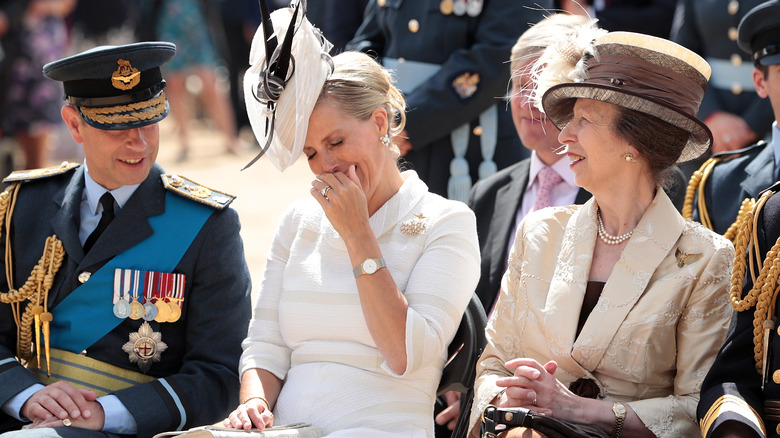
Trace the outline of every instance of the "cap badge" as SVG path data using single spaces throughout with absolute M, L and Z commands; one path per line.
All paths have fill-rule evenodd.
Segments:
M 121 59 L 117 60 L 118 66 L 117 70 L 112 75 L 111 81 L 113 87 L 122 90 L 129 90 L 136 86 L 140 81 L 140 73 L 136 68 L 132 67 L 129 61 Z

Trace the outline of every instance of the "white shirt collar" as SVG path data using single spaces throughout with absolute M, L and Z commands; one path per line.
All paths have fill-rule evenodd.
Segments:
M 566 155 L 562 155 L 553 165 L 548 167 L 553 168 L 569 186 L 574 187 L 576 186 L 574 179 L 574 175 L 570 168 L 570 161 Z M 531 158 L 529 172 L 529 182 L 528 187 L 536 183 L 536 177 L 541 169 L 548 166 L 542 162 L 535 150 L 531 151 Z

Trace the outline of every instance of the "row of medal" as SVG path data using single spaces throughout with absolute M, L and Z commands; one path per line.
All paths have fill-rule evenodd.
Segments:
M 114 276 L 113 301 L 113 312 L 116 317 L 122 319 L 129 318 L 135 320 L 155 321 L 160 323 L 169 322 L 175 322 L 181 317 L 186 279 L 184 274 L 167 273 L 116 268 Z
M 442 0 L 440 3 L 440 12 L 445 15 L 455 14 L 457 16 L 463 16 L 465 13 L 471 17 L 476 17 L 481 14 L 483 7 L 484 0 Z

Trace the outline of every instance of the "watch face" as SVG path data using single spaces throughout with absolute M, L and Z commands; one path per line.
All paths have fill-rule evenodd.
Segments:
M 368 259 L 363 262 L 363 266 L 362 267 L 364 272 L 368 274 L 372 274 L 376 272 L 378 268 L 378 266 L 375 260 L 371 259 Z
M 625 405 L 617 403 L 619 404 L 614 404 L 613 409 L 613 410 L 617 416 L 621 417 L 625 416 L 626 412 L 626 410 Z

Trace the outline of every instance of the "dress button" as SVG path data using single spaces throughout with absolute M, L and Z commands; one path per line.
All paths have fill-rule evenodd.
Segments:
M 780 370 L 775 370 L 772 376 L 774 383 L 779 384 L 780 384 Z
M 415 19 L 411 19 L 408 23 L 408 27 L 411 32 L 414 33 L 418 32 L 420 26 L 418 21 Z
M 776 431 L 779 435 L 780 433 L 780 424 L 778 424 L 776 428 Z
M 473 128 L 473 131 L 472 131 L 475 136 L 481 136 L 483 132 L 483 128 L 481 126 L 477 126 Z
M 736 41 L 738 38 L 738 29 L 732 26 L 728 30 L 728 36 L 731 41 Z
M 383 7 L 385 6 L 386 2 L 386 0 L 377 0 L 377 2 L 378 6 Z
M 731 92 L 736 95 L 738 95 L 742 93 L 743 89 L 741 85 L 737 83 L 734 83 L 731 88 Z
M 78 281 L 83 284 L 84 283 L 88 281 L 91 276 L 91 273 L 86 271 L 82 271 L 78 276 Z
M 730 58 L 730 62 L 735 66 L 739 66 L 742 64 L 743 60 L 740 54 L 732 54 Z

